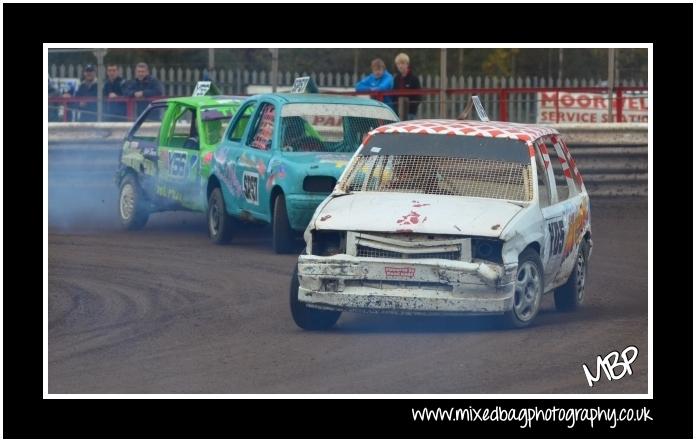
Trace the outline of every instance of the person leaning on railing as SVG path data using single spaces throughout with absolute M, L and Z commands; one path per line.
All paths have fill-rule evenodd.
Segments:
M 75 93 L 75 97 L 85 97 L 94 98 L 87 101 L 79 101 L 77 109 L 79 110 L 79 122 L 93 122 L 97 121 L 97 103 L 95 99 L 97 96 L 97 91 L 96 70 L 94 66 L 88 63 L 83 70 L 83 80 Z
M 376 58 L 371 63 L 372 74 L 365 77 L 355 85 L 356 92 L 381 92 L 393 90 L 393 77 L 386 69 L 386 65 L 382 59 Z M 393 100 L 391 96 L 385 96 L 383 102 L 389 106 L 393 106 Z
M 115 64 L 107 64 L 106 69 L 107 77 L 103 85 L 104 109 L 103 121 L 126 121 L 126 103 L 113 100 L 123 96 L 123 80 L 118 74 L 118 66 Z
M 124 96 L 137 98 L 156 97 L 164 95 L 164 89 L 162 83 L 150 74 L 148 65 L 143 62 L 136 64 L 135 74 L 135 78 L 128 81 L 124 84 L 123 89 Z M 148 105 L 148 101 L 142 101 L 137 103 L 136 112 L 139 115 Z
M 54 103 L 49 102 L 48 115 L 48 121 L 53 122 L 60 121 L 59 119 L 58 106 Z M 54 85 L 49 76 L 48 85 L 48 95 L 49 99 L 53 97 L 60 97 L 60 92 Z
M 419 79 L 413 74 L 410 65 L 410 60 L 407 54 L 401 53 L 395 57 L 395 62 L 397 69 L 397 73 L 394 78 L 394 89 L 420 89 L 421 87 Z M 416 119 L 419 105 L 420 103 L 420 96 L 404 95 L 407 100 L 408 106 L 407 111 L 407 115 L 405 119 L 410 120 Z M 399 113 L 398 104 L 399 96 L 394 96 L 395 104 L 395 111 Z

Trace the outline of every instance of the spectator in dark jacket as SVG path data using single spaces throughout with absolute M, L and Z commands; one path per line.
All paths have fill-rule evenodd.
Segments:
M 79 122 L 92 122 L 97 121 L 97 104 L 96 100 L 98 91 L 97 92 L 96 70 L 94 66 L 88 63 L 83 70 L 83 80 L 79 87 L 75 93 L 75 97 L 94 97 L 94 100 L 78 102 L 79 118 Z
M 123 87 L 124 96 L 137 98 L 158 97 L 164 95 L 164 91 L 163 86 L 160 81 L 150 75 L 148 64 L 141 62 L 136 65 L 135 78 L 127 81 Z M 149 102 L 147 101 L 139 101 L 136 109 L 138 116 L 146 108 Z
M 103 95 L 105 103 L 104 110 L 104 121 L 125 121 L 126 111 L 126 106 L 125 102 L 115 101 L 112 99 L 123 96 L 123 80 L 118 74 L 118 66 L 114 64 L 107 64 L 107 68 L 106 71 L 107 77 L 103 87 Z
M 412 72 L 408 55 L 404 53 L 399 53 L 394 60 L 398 71 L 394 78 L 394 89 L 420 89 L 421 87 L 419 80 Z M 409 95 L 405 96 L 408 100 L 407 120 L 412 120 L 417 118 L 418 107 L 420 103 L 420 96 Z M 398 112 L 398 96 L 395 96 L 395 111 Z
M 51 122 L 60 121 L 58 115 L 58 106 L 54 102 L 53 104 L 49 102 L 48 111 L 48 121 Z M 48 98 L 60 96 L 60 92 L 53 84 L 49 76 L 48 83 Z
M 77 89 L 78 85 L 73 84 L 72 82 L 68 82 L 68 83 L 59 89 L 59 91 L 62 91 L 62 98 L 73 98 Z M 65 121 L 74 121 L 76 107 L 72 101 L 68 101 L 63 107 L 63 111 L 65 114 Z

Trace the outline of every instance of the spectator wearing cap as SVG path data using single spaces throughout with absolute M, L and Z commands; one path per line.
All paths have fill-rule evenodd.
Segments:
M 135 78 L 127 81 L 123 87 L 123 92 L 124 96 L 138 98 L 155 97 L 164 96 L 164 89 L 162 83 L 151 75 L 150 74 L 148 65 L 143 62 L 136 64 L 135 74 Z M 146 107 L 148 103 L 147 101 L 138 102 L 137 109 L 137 113 L 140 114 Z
M 419 79 L 413 74 L 410 65 L 410 60 L 407 54 L 401 53 L 395 57 L 395 63 L 398 71 L 394 78 L 394 89 L 420 89 L 421 87 Z M 409 95 L 403 97 L 407 98 L 408 106 L 407 115 L 406 119 L 411 120 L 416 119 L 417 114 L 420 101 L 420 97 Z M 398 95 L 393 98 L 398 101 Z
M 387 70 L 384 62 L 381 58 L 376 58 L 371 63 L 372 74 L 365 77 L 355 85 L 356 92 L 379 92 L 388 91 L 393 89 L 393 77 Z M 392 106 L 393 100 L 391 96 L 385 96 L 384 99 L 385 104 Z
M 94 97 L 94 100 L 78 102 L 79 118 L 79 122 L 92 122 L 97 121 L 97 104 L 96 99 L 98 91 L 97 89 L 96 72 L 94 65 L 88 64 L 83 68 L 83 80 L 75 93 L 75 97 Z
M 105 101 L 104 112 L 104 121 L 125 121 L 126 111 L 126 103 L 112 100 L 123 96 L 123 79 L 119 76 L 118 67 L 116 64 L 106 64 L 106 73 L 107 77 L 103 87 L 103 96 Z

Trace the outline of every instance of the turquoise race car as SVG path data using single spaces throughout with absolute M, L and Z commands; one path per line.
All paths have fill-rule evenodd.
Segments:
M 293 252 L 296 236 L 306 228 L 317 206 L 330 194 L 348 162 L 368 132 L 382 125 L 398 121 L 398 117 L 387 105 L 371 99 L 336 95 L 297 93 L 283 94 L 278 93 L 253 96 L 247 99 L 235 114 L 224 135 L 224 139 L 215 151 L 212 161 L 212 173 L 207 183 L 209 236 L 213 242 L 220 244 L 230 240 L 235 230 L 236 223 L 241 220 L 268 223 L 272 225 L 274 251 L 278 253 Z

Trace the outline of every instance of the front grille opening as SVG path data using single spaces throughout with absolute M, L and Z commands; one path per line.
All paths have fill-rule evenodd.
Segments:
M 409 255 L 409 258 L 416 259 L 440 259 L 455 260 L 459 260 L 461 256 L 461 252 L 440 252 L 438 253 L 427 253 L 415 254 Z
M 357 248 L 357 256 L 362 257 L 387 258 L 403 258 L 401 253 L 385 250 L 381 250 L 375 248 L 358 245 Z
M 427 253 L 402 253 L 391 251 L 378 249 L 361 245 L 357 245 L 357 256 L 362 257 L 387 258 L 406 259 L 437 259 L 460 260 L 461 256 L 461 251 Z
M 454 288 L 450 285 L 438 282 L 414 281 L 382 280 L 370 279 L 366 279 L 362 280 L 345 280 L 345 287 L 364 287 L 387 290 L 392 289 L 402 289 L 407 288 L 427 290 L 434 290 L 443 292 L 452 292 Z
M 308 176 L 304 178 L 303 185 L 303 190 L 306 192 L 329 193 L 334 189 L 336 182 L 336 178 L 329 176 Z

